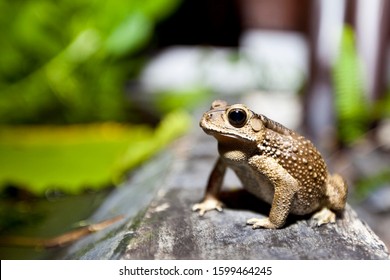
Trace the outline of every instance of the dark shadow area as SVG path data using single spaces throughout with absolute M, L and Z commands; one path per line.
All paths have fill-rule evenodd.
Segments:
M 155 40 L 159 48 L 174 45 L 197 45 L 201 44 L 205 45 L 222 46 L 237 46 L 239 41 L 239 37 L 241 33 L 241 20 L 239 12 L 239 6 L 236 0 L 218 0 L 214 1 L 200 0 L 188 0 L 182 2 L 176 12 L 171 16 L 157 25 L 155 36 Z
M 239 189 L 235 190 L 225 190 L 220 193 L 220 197 L 221 201 L 225 204 L 225 208 L 236 210 L 241 210 L 254 212 L 263 215 L 268 216 L 271 208 L 269 204 L 259 199 L 244 189 Z M 283 226 L 285 227 L 289 226 L 301 220 L 309 221 L 313 214 L 299 215 L 289 214 L 285 225 Z M 343 213 L 337 213 L 337 218 L 343 218 Z

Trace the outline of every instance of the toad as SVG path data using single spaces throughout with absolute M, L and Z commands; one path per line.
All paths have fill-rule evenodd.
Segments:
M 200 125 L 204 132 L 216 138 L 218 145 L 219 157 L 210 175 L 203 200 L 199 203 L 194 205 L 192 209 L 202 215 L 211 210 L 222 211 L 222 202 L 218 199 L 224 175 L 228 166 L 235 172 L 246 190 L 271 205 L 269 216 L 265 218 L 252 218 L 246 222 L 255 229 L 260 228 L 274 229 L 283 227 L 289 214 L 304 215 L 312 213 L 317 225 L 336 222 L 336 213 L 342 211 L 346 205 L 347 191 L 347 185 L 341 176 L 337 174 L 329 174 L 323 157 L 310 141 L 296 132 L 260 114 L 255 113 L 242 104 L 228 105 L 225 101 L 217 100 L 212 103 L 211 109 L 202 116 Z

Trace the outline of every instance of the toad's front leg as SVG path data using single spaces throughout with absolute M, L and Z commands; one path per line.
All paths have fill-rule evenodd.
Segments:
M 203 216 L 207 211 L 214 210 L 222 211 L 222 205 L 224 205 L 220 201 L 218 197 L 222 184 L 223 178 L 225 174 L 226 170 L 226 165 L 220 157 L 216 163 L 210 175 L 206 189 L 204 198 L 203 198 L 202 202 L 195 204 L 192 208 L 193 211 L 199 211 L 200 216 Z
M 250 160 L 249 164 L 258 171 L 266 176 L 274 186 L 274 195 L 269 216 L 270 217 L 261 219 L 255 218 L 247 220 L 247 224 L 252 225 L 253 229 L 262 228 L 274 229 L 282 227 L 284 225 L 291 208 L 292 203 L 299 186 L 298 182 L 283 168 L 272 158 L 261 156 L 255 156 Z

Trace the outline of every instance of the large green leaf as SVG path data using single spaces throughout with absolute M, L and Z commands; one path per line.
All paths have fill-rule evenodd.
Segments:
M 40 195 L 51 189 L 57 189 L 66 193 L 75 194 L 79 193 L 86 189 L 96 189 L 116 183 L 125 172 L 147 159 L 164 147 L 174 139 L 185 132 L 189 125 L 189 118 L 187 114 L 182 112 L 173 112 L 166 117 L 156 129 L 145 126 L 133 126 L 115 123 L 109 123 L 82 125 L 58 126 L 38 126 L 0 127 L 0 188 L 10 184 L 27 189 L 31 192 Z

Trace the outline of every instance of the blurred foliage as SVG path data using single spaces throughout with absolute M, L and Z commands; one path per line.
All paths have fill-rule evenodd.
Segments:
M 155 106 L 156 110 L 164 114 L 173 110 L 177 108 L 181 108 L 184 110 L 188 110 L 192 109 L 194 105 L 197 105 L 203 103 L 209 102 L 210 96 L 210 90 L 203 87 L 191 87 L 184 89 L 172 90 L 164 92 L 160 92 L 156 95 L 155 99 Z
M 385 169 L 381 170 L 375 174 L 367 177 L 360 178 L 356 183 L 356 193 L 355 195 L 356 199 L 361 200 L 367 198 L 369 194 L 373 192 L 376 189 L 383 186 L 387 185 L 390 181 L 390 169 Z
M 348 144 L 361 137 L 366 132 L 370 119 L 370 109 L 364 95 L 362 69 L 356 47 L 354 33 L 351 27 L 345 26 L 342 34 L 340 52 L 337 60 L 333 69 L 333 80 L 335 88 L 335 105 L 338 122 L 338 135 L 341 142 Z
M 156 129 L 140 125 L 135 126 L 113 123 L 59 126 L 24 126 L 0 127 L 0 182 L 0 190 L 9 184 L 20 187 L 38 195 L 42 195 L 49 190 L 57 190 L 70 194 L 77 194 L 87 189 L 97 189 L 118 182 L 127 170 L 144 161 L 164 147 L 175 138 L 184 133 L 189 126 L 190 119 L 187 113 L 181 112 L 172 112 L 167 115 Z
M 333 80 L 335 88 L 335 105 L 338 122 L 338 133 L 339 139 L 342 143 L 349 144 L 362 137 L 367 131 L 372 123 L 383 118 L 390 118 L 390 92 L 380 99 L 370 103 L 365 96 L 364 87 L 363 83 L 364 79 L 363 67 L 357 50 L 354 32 L 352 28 L 348 25 L 344 27 L 339 56 L 333 69 Z
M 2 13 L 0 20 L 0 26 L 3 31 L 0 37 L 0 123 L 70 123 L 113 120 L 122 121 L 129 118 L 123 93 L 126 81 L 138 70 L 144 60 L 136 55 L 152 38 L 155 24 L 174 10 L 180 0 L 130 0 L 126 1 L 116 0 L 111 1 L 95 0 L 34 0 L 22 1 L 0 1 L 0 9 Z
M 381 99 L 376 101 L 373 108 L 373 118 L 376 120 L 378 120 L 382 118 L 390 118 L 390 91 L 388 91 L 386 95 Z
M 117 182 L 124 172 L 149 157 L 185 131 L 189 123 L 188 116 L 182 112 L 173 112 L 177 107 L 165 111 L 166 116 L 157 128 L 120 124 L 137 118 L 135 107 L 125 96 L 126 82 L 135 77 L 146 59 L 142 53 L 151 41 L 156 24 L 175 10 L 181 0 L 114 0 L 109 2 L 101 0 L 32 0 L 18 1 L 0 1 L 1 16 L 0 26 L 3 31 L 0 37 L 0 150 L 0 189 L 8 184 L 25 188 L 36 194 L 42 194 L 50 187 L 69 193 L 81 193 L 80 187 L 97 188 Z

